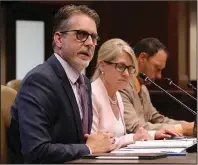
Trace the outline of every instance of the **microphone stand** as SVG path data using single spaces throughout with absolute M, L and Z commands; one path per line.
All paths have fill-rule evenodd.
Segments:
M 184 107 L 194 115 L 197 115 L 197 113 L 195 112 L 180 101 L 174 97 L 174 96 L 170 94 L 165 90 L 158 85 L 154 82 L 147 77 L 149 76 L 147 76 L 143 73 L 139 73 L 139 76 L 143 79 L 145 80 L 143 81 L 148 81 L 155 85 L 156 86 L 160 89 L 165 93 L 168 95 L 174 100 Z M 190 153 L 195 152 L 197 152 L 197 143 L 193 145 L 192 146 L 187 148 L 186 151 Z M 193 130 L 193 135 L 196 136 L 197 130 L 197 119 L 195 119 Z
M 183 92 L 196 101 L 197 101 L 197 99 L 184 90 L 178 86 L 174 83 L 173 82 L 170 78 L 163 78 L 166 79 L 168 82 L 169 80 L 169 85 L 173 85 Z
M 180 101 L 172 95 L 158 85 L 154 82 L 148 78 L 149 77 L 144 74 L 144 73 L 140 73 L 139 76 L 145 80 L 143 81 L 148 81 L 155 85 L 156 86 L 160 89 L 165 93 L 170 96 L 170 97 L 181 105 L 189 111 L 194 115 L 197 115 L 197 113 L 187 106 Z

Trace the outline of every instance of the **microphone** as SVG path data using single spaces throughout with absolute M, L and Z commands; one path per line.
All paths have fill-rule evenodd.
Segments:
M 197 101 L 197 99 L 184 90 L 178 86 L 174 83 L 173 82 L 170 78 L 165 78 L 167 77 L 163 78 L 169 82 L 169 85 L 173 85 L 183 92 L 184 93 L 191 97 L 193 99 Z
M 189 82 L 187 85 L 187 86 L 197 92 L 197 89 Z
M 170 97 L 181 105 L 189 111 L 194 115 L 197 115 L 197 113 L 187 106 L 172 95 L 158 85 L 150 79 L 149 79 L 147 75 L 141 72 L 140 74 L 139 72 L 139 76 L 143 79 L 145 80 L 143 81 L 148 81 L 155 85 L 156 86 L 160 89 L 165 93 L 170 96 Z

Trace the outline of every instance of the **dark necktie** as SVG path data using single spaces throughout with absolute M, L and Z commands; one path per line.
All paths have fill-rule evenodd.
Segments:
M 80 99 L 79 101 L 81 106 L 83 117 L 82 116 L 82 121 L 83 135 L 87 133 L 88 133 L 88 94 L 86 90 L 87 87 L 86 87 L 83 76 L 80 73 L 80 75 L 76 82 L 78 95 L 79 95 Z

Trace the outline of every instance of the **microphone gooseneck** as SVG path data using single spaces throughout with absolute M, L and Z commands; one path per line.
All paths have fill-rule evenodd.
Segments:
M 172 85 L 176 87 L 184 93 L 188 95 L 190 97 L 196 101 L 197 101 L 197 99 L 184 90 L 178 86 L 174 83 L 173 82 L 170 78 L 165 78 L 167 77 L 163 78 L 169 82 L 169 85 Z
M 196 92 L 197 92 L 197 88 L 196 88 L 189 82 L 187 85 L 188 87 L 192 89 Z
M 187 106 L 172 95 L 165 90 L 150 79 L 148 77 L 146 74 L 141 72 L 140 74 L 139 72 L 139 78 L 140 76 L 143 80 L 144 78 L 144 81 L 148 81 L 155 85 L 156 86 L 165 93 L 169 96 L 174 100 L 177 102 L 189 111 L 194 115 L 197 115 L 197 113 Z

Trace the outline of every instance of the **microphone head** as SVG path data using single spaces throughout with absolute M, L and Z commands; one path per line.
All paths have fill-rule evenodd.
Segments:
M 169 86 L 170 85 L 172 84 L 172 80 L 169 78 L 166 77 L 162 78 L 169 82 Z
M 192 85 L 189 81 L 187 85 L 189 88 L 192 88 Z
M 187 85 L 187 86 L 195 91 L 197 91 L 196 87 L 194 87 L 192 83 L 189 82 Z
M 147 77 L 145 73 L 141 72 L 139 73 L 139 77 L 143 78 L 141 79 L 146 79 Z
M 172 81 L 170 78 L 164 77 L 164 79 L 170 82 L 171 81 Z

